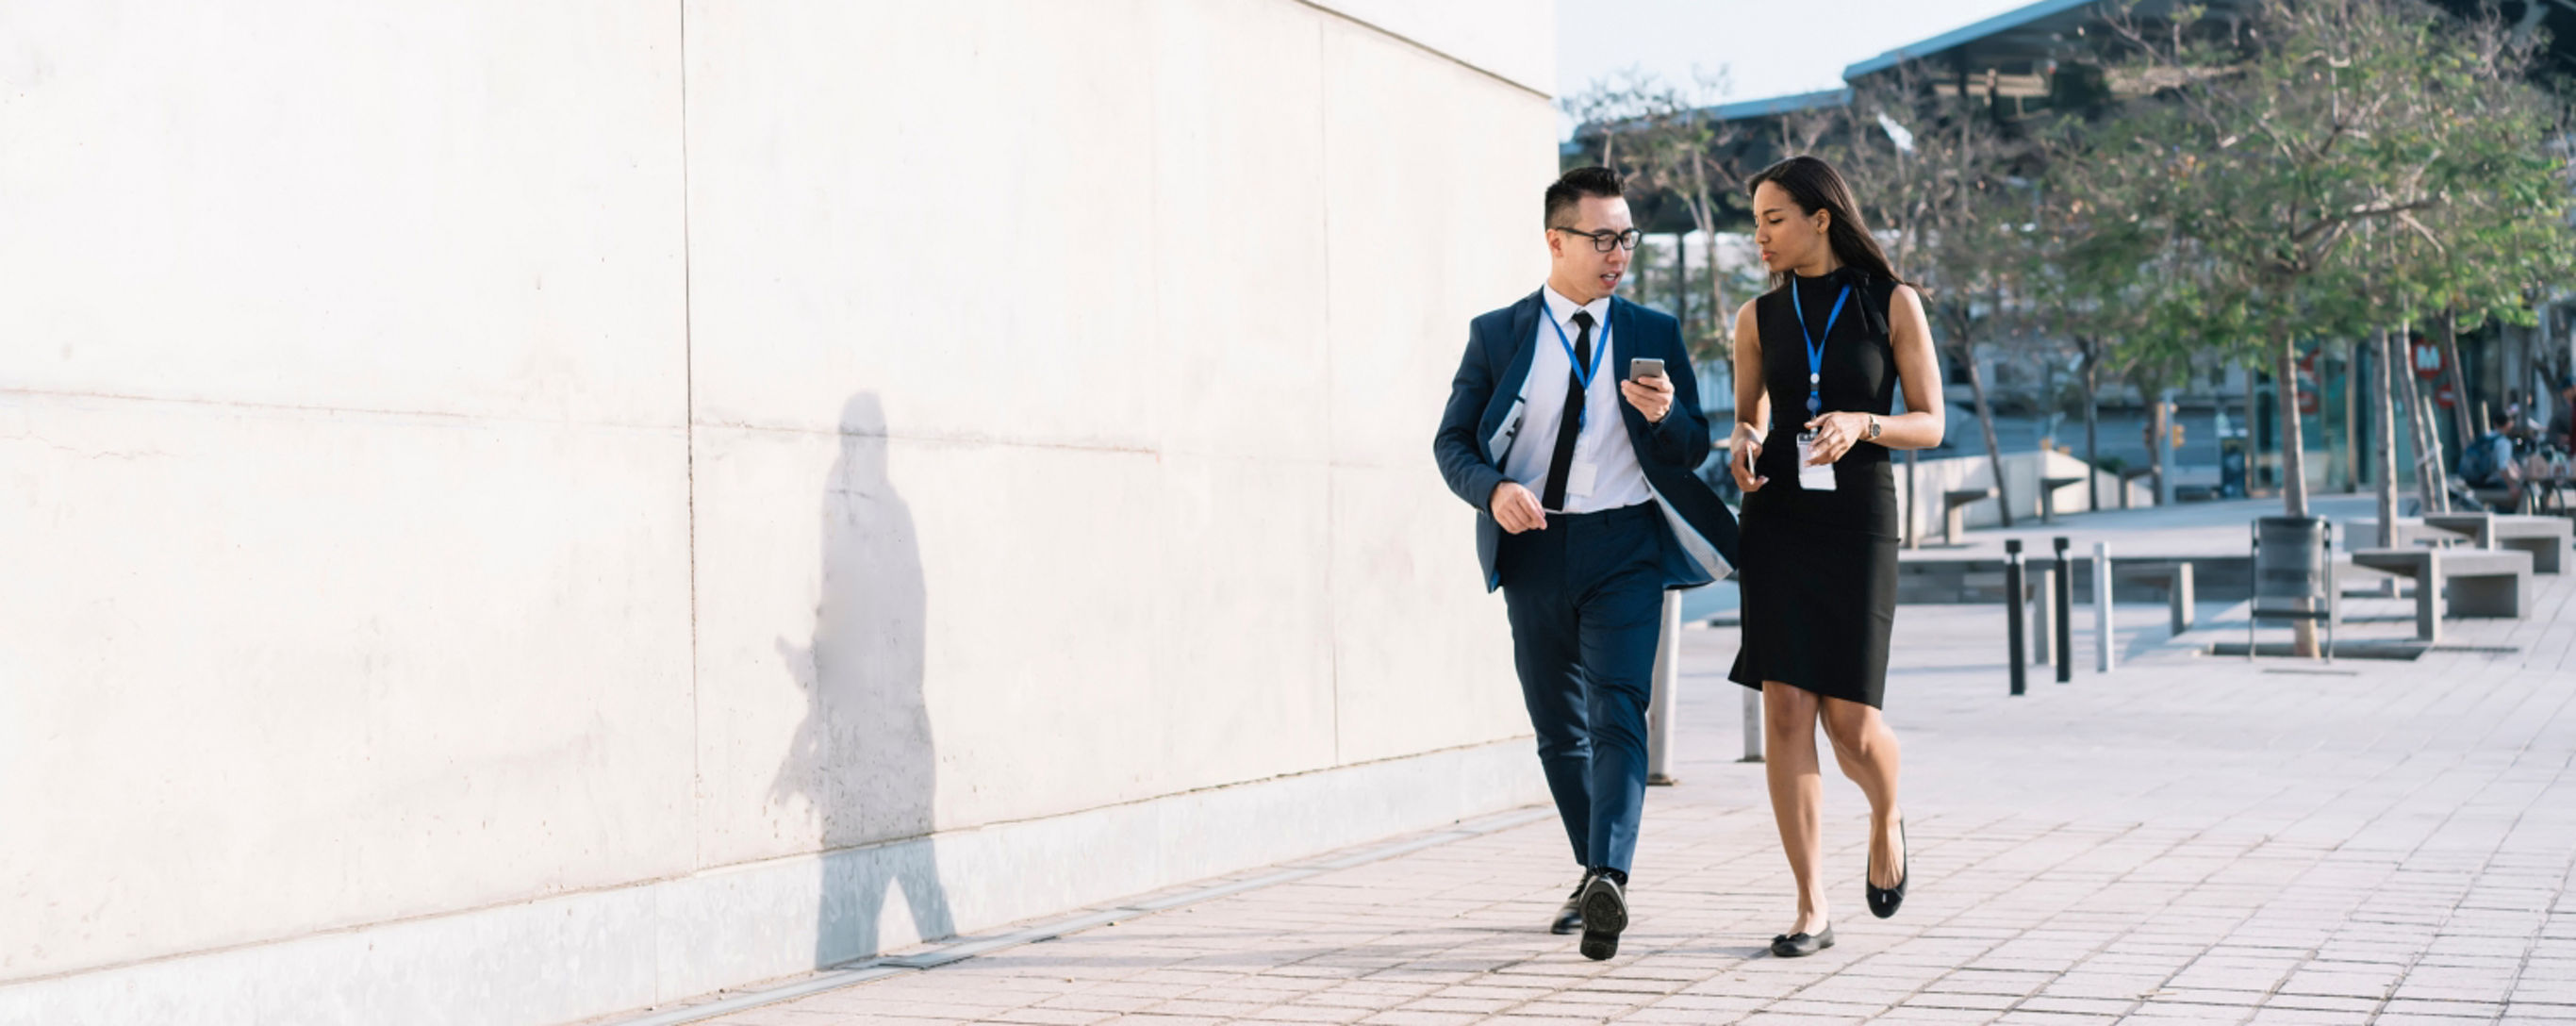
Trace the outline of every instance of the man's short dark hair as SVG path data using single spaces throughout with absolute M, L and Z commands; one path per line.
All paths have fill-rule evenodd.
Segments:
M 1607 167 L 1590 166 L 1569 170 L 1547 188 L 1545 195 L 1545 228 L 1569 228 L 1578 220 L 1573 213 L 1582 197 L 1618 198 L 1624 195 L 1623 182 L 1618 174 Z

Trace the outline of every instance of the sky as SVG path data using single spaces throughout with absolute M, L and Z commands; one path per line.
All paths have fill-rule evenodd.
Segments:
M 1727 72 L 1732 86 L 1723 94 L 1703 97 L 1713 103 L 1747 100 L 1840 87 L 1840 71 L 1850 64 L 2028 4 L 2035 0 L 1558 0 L 1557 11 L 1558 94 L 1568 96 L 1633 65 L 1673 83 L 1693 83 L 1695 72 Z M 1572 121 L 1561 118 L 1560 135 L 1571 135 Z

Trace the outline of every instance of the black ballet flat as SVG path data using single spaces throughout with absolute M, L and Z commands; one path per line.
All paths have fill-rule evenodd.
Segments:
M 1905 854 L 1900 864 L 1900 880 L 1891 888 L 1881 888 L 1868 882 L 1865 872 L 1865 899 L 1870 912 L 1879 919 L 1891 918 L 1897 911 L 1905 898 L 1907 885 L 1910 879 L 1910 837 L 1906 836 L 1904 820 L 1899 821 L 1900 844 L 1904 847 Z
M 1805 957 L 1835 945 L 1835 939 L 1832 927 L 1829 923 L 1821 932 L 1813 934 L 1801 933 L 1775 936 L 1770 948 L 1773 955 L 1782 958 L 1792 958 Z

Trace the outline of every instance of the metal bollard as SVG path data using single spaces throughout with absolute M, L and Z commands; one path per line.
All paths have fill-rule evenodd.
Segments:
M 2062 684 L 2071 682 L 2071 638 L 2071 593 L 2072 587 L 2071 564 L 2067 556 L 2069 538 L 2062 536 L 2053 538 L 2055 557 L 2055 619 L 2054 624 L 2056 681 Z
M 2107 542 L 2095 542 L 2093 558 L 2093 590 L 2097 616 L 2097 672 L 2107 673 L 2112 670 L 2114 661 L 2113 646 L 2114 632 L 2113 609 L 2112 564 Z
M 1743 714 L 1744 754 L 1739 761 L 1745 763 L 1760 763 L 1764 761 L 1763 700 L 1760 690 L 1744 689 Z
M 2006 603 L 2008 607 L 2009 693 L 2015 697 L 2026 693 L 2026 643 L 2024 637 L 2024 607 L 2028 603 L 2020 539 L 2006 539 L 2005 546 L 2007 560 L 2005 571 Z
M 2195 619 L 2194 574 L 2192 563 L 2187 560 L 2178 561 L 2172 578 L 2169 598 L 2171 634 L 2178 636 L 2191 629 Z
M 1679 592 L 1668 590 L 1663 593 L 1660 635 L 1654 666 L 1648 713 L 1648 763 L 1647 784 L 1652 785 L 1671 785 L 1678 781 L 1669 771 L 1669 758 L 1678 684 L 1678 649 L 1681 639 L 1681 600 Z
M 2058 588 L 2058 581 L 2051 565 L 2045 561 L 2026 568 L 2032 581 L 2030 602 L 2033 626 L 2032 659 L 2035 664 L 2046 665 L 2054 662 L 2056 592 Z

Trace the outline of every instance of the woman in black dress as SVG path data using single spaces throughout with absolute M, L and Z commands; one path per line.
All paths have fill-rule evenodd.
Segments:
M 1742 645 L 1730 678 L 1764 694 L 1768 790 L 1797 889 L 1797 919 L 1773 944 L 1774 954 L 1797 958 L 1834 944 L 1821 875 L 1821 782 L 1814 734 L 1820 721 L 1844 773 L 1864 790 L 1871 807 L 1870 855 L 1865 880 L 1866 905 L 1881 918 L 1894 914 L 1907 884 L 1905 840 L 1897 799 L 1899 744 L 1880 716 L 1902 534 L 1888 450 L 1935 447 L 1943 434 L 1942 398 L 1933 345 L 1919 296 L 1897 276 L 1859 217 L 1849 189 L 1830 164 L 1801 155 L 1772 166 L 1753 179 L 1754 234 L 1775 288 L 1740 308 L 1735 330 L 1736 411 L 1732 473 L 1744 493 L 1741 548 Z M 1901 380 L 1908 413 L 1891 415 L 1891 398 Z

